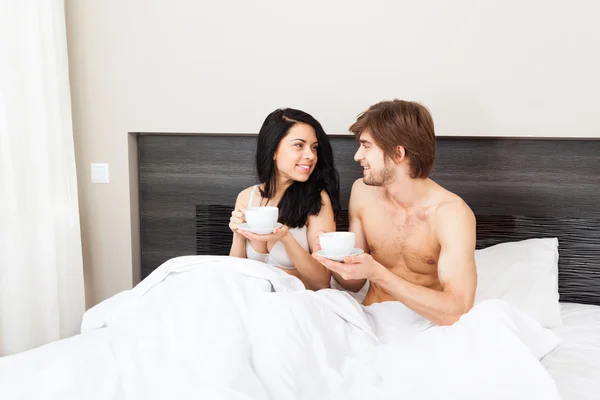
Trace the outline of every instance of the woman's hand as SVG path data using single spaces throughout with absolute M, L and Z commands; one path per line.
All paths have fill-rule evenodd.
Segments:
M 238 233 L 238 229 L 239 225 L 244 223 L 246 222 L 245 215 L 245 209 L 243 206 L 242 208 L 238 210 L 234 210 L 230 219 L 229 227 L 233 233 Z
M 261 241 L 265 242 L 272 241 L 279 241 L 285 237 L 289 232 L 289 227 L 284 225 L 279 228 L 274 228 L 272 233 L 270 234 L 259 235 L 242 229 L 237 230 L 237 233 L 245 237 L 250 240 L 255 241 Z
M 315 241 L 312 251 L 312 253 L 311 255 L 316 259 L 315 255 L 317 255 L 315 253 L 321 250 L 320 241 L 320 235 L 323 234 L 327 233 L 326 231 L 322 230 L 320 230 L 317 235 Z

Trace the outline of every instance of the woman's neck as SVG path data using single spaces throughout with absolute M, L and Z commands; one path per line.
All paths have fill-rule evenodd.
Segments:
M 275 181 L 275 185 L 272 195 L 267 204 L 272 205 L 277 205 L 285 192 L 289 188 L 293 182 L 293 180 L 287 178 L 281 177 L 277 177 Z M 264 184 L 263 189 L 264 191 Z

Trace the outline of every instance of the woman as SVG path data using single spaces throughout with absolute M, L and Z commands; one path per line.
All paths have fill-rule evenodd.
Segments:
M 308 289 L 317 290 L 330 286 L 330 272 L 310 255 L 320 231 L 330 232 L 335 230 L 335 218 L 341 208 L 339 198 L 339 177 L 334 165 L 332 146 L 320 123 L 304 111 L 289 109 L 277 109 L 266 117 L 258 136 L 256 158 L 256 167 L 260 184 L 243 190 L 238 196 L 229 227 L 234 232 L 230 256 L 253 259 L 271 264 L 299 278 Z M 258 235 L 238 228 L 245 220 L 244 209 L 256 206 L 275 206 L 279 208 L 279 222 L 284 225 L 267 235 Z

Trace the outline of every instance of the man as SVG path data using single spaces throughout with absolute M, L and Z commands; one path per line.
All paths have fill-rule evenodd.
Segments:
M 349 207 L 350 230 L 356 234 L 356 247 L 366 250 L 364 254 L 345 258 L 345 264 L 314 256 L 332 272 L 334 277 L 342 287 L 355 293 L 369 281 L 370 286 L 362 304 L 366 306 L 381 302 L 398 301 L 416 313 L 437 325 L 451 325 L 473 306 L 477 278 L 474 257 L 476 234 L 476 222 L 473 212 L 462 199 L 428 178 L 434 164 L 435 150 L 434 125 L 430 113 L 422 105 L 412 102 L 393 100 L 375 104 L 362 114 L 350 128 L 361 144 L 354 158 L 364 169 L 364 177 L 355 182 L 352 189 Z

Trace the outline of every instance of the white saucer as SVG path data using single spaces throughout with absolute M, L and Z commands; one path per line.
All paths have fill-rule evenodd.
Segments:
M 315 254 L 322 257 L 335 261 L 343 262 L 345 256 L 342 255 L 340 256 L 327 255 L 327 254 L 322 251 L 324 250 L 320 250 L 315 253 Z M 347 256 L 356 256 L 361 254 L 364 253 L 364 249 L 354 248 L 350 254 Z
M 251 229 L 247 223 L 243 223 L 238 226 L 239 230 L 240 229 L 253 233 L 261 235 L 264 235 L 273 233 L 273 230 L 277 228 L 281 228 L 283 226 L 281 223 L 277 223 L 273 228 Z

